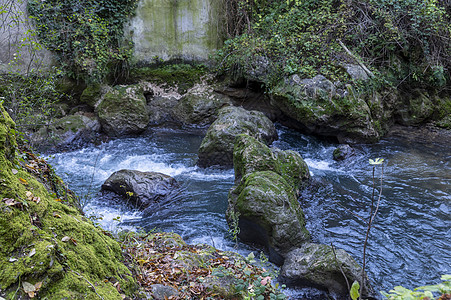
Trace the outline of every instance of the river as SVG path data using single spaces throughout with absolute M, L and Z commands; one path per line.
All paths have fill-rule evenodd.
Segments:
M 450 217 L 451 149 L 444 138 L 431 139 L 427 136 L 413 137 L 402 130 L 373 145 L 355 145 L 356 155 L 342 162 L 335 162 L 331 156 L 337 144 L 295 132 L 286 128 L 278 126 L 279 140 L 272 145 L 279 148 L 296 150 L 302 155 L 309 167 L 312 177 L 312 185 L 301 194 L 300 201 L 306 215 L 307 226 L 315 242 L 331 244 L 346 250 L 361 262 L 366 226 L 354 214 L 367 218 L 371 201 L 372 187 L 372 168 L 368 162 L 370 158 L 384 157 L 383 191 L 380 207 L 370 234 L 367 256 L 369 276 L 376 291 L 387 291 L 398 284 L 408 288 L 438 282 L 441 275 L 451 272 L 451 228 Z M 119 139 L 70 152 L 58 153 L 47 158 L 57 172 L 82 199 L 86 214 L 93 216 L 105 229 L 115 231 L 118 227 L 150 230 L 155 229 L 178 232 L 188 243 L 206 243 L 224 250 L 233 250 L 235 245 L 229 234 L 224 215 L 227 205 L 227 194 L 233 184 L 234 176 L 233 170 L 203 169 L 196 167 L 197 151 L 204 134 L 202 130 L 155 129 L 140 137 Z M 156 212 L 147 216 L 126 206 L 104 201 L 99 195 L 100 185 L 116 170 L 129 169 L 160 172 L 172 176 L 184 186 L 184 197 L 167 207 L 162 207 Z M 288 289 L 286 293 L 295 299 L 307 293 L 301 289 Z M 255 249 L 238 243 L 238 252 L 244 255 Z M 375 174 L 380 177 L 380 167 Z

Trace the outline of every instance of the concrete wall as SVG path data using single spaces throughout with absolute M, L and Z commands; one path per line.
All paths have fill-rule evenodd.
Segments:
M 32 25 L 26 13 L 26 0 L 0 0 L 0 72 L 6 72 L 17 71 L 22 73 L 26 73 L 33 70 L 49 68 L 52 63 L 52 57 L 49 51 L 42 49 L 33 33 Z
M 154 62 L 156 58 L 167 60 L 175 58 L 180 58 L 188 60 L 204 61 L 208 59 L 211 54 L 222 45 L 222 37 L 221 30 L 224 18 L 223 0 L 140 0 L 135 16 L 130 21 L 126 28 L 126 35 L 135 43 L 135 57 L 138 62 L 149 63 Z M 0 72 L 18 71 L 25 73 L 32 70 L 49 68 L 52 64 L 52 56 L 50 52 L 39 48 L 39 43 L 33 33 L 33 27 L 26 13 L 26 0 L 0 0 L 0 12 L 5 9 L 6 13 L 0 13 Z
M 222 46 L 222 37 L 221 30 L 224 17 L 223 4 L 223 0 L 140 0 L 135 17 L 131 20 L 128 26 L 127 31 L 135 45 L 135 58 L 140 62 L 151 62 L 156 58 L 166 60 L 176 58 L 182 58 L 188 60 L 207 60 L 212 52 Z

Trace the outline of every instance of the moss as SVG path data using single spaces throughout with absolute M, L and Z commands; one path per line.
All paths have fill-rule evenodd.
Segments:
M 49 166 L 29 152 L 18 151 L 18 155 L 26 162 L 21 164 L 16 163 L 14 157 L 15 150 L 14 125 L 1 106 L 2 114 L 0 118 L 0 243 L 0 289 L 7 292 L 19 290 L 19 295 L 23 293 L 22 289 L 17 287 L 24 281 L 34 284 L 42 281 L 42 285 L 37 294 L 40 298 L 59 299 L 66 298 L 85 299 L 97 297 L 96 292 L 106 299 L 121 299 L 119 292 L 108 279 L 113 277 L 118 280 L 124 293 L 130 294 L 134 288 L 135 282 L 127 268 L 121 263 L 122 257 L 120 245 L 85 218 L 76 207 L 77 199 L 66 189 L 65 198 L 60 199 L 55 196 L 60 193 L 61 189 L 65 190 L 60 179 L 49 174 Z M 88 282 L 95 286 L 95 292 Z M 45 187 L 53 186 L 53 190 Z
M 88 105 L 93 108 L 95 107 L 96 102 L 100 99 L 102 92 L 102 85 L 100 84 L 91 84 L 84 89 L 80 97 L 80 101 Z
M 178 87 L 178 93 L 185 93 L 189 88 L 193 87 L 195 83 L 200 82 L 200 78 L 207 73 L 206 67 L 202 65 L 193 65 L 182 63 L 178 64 L 168 63 L 169 64 L 153 65 L 155 66 L 136 68 L 132 69 L 131 74 L 131 81 L 138 81 L 142 80 L 155 82 L 159 84 L 169 85 Z
M 242 134 L 237 137 L 235 141 L 234 148 L 233 161 L 235 172 L 235 181 L 238 184 L 242 177 L 247 174 L 258 171 L 272 171 L 278 174 L 284 178 L 297 193 L 309 178 L 309 170 L 307 165 L 299 154 L 294 151 L 282 151 L 276 148 L 270 148 L 256 139 L 248 135 Z
M 451 96 L 445 96 L 443 97 L 437 97 L 435 102 L 435 111 L 436 125 L 442 128 L 449 129 L 451 129 Z

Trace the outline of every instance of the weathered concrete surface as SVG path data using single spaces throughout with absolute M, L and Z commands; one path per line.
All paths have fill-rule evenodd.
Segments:
M 141 0 L 138 5 L 135 16 L 131 20 L 126 31 L 129 35 L 135 46 L 135 58 L 140 62 L 148 63 L 153 61 L 157 58 L 165 60 L 180 58 L 187 60 L 207 60 L 210 54 L 222 45 L 221 32 L 223 15 L 223 0 Z
M 38 69 L 51 67 L 52 57 L 51 53 L 43 48 L 39 43 L 36 36 L 33 33 L 33 26 L 26 12 L 26 5 L 27 1 L 22 1 L 0 0 L 0 11 L 7 11 L 0 14 L 0 73 L 11 72 L 11 71 L 25 73 Z

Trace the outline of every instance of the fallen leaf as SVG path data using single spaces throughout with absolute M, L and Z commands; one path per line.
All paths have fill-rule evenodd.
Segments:
M 37 282 L 35 285 L 36 291 L 38 291 L 42 286 L 43 282 Z
M 68 242 L 71 238 L 69 236 L 65 236 L 60 240 L 63 242 Z
M 33 197 L 32 201 L 36 202 L 37 204 L 41 201 L 40 197 Z
M 22 282 L 23 289 L 25 293 L 35 292 L 36 291 L 36 287 L 32 284 L 28 282 L 24 281 L 25 282 Z
M 271 282 L 271 277 L 269 276 L 265 277 L 261 280 L 261 285 L 265 286 L 267 284 L 270 282 Z
M 36 254 L 36 250 L 34 247 L 30 252 L 28 256 L 31 257 Z
M 27 185 L 28 185 L 27 179 L 26 181 L 24 178 L 19 177 L 19 181 L 20 180 L 22 184 Z
M 18 170 L 14 169 L 11 170 L 14 175 L 16 175 L 18 172 Z
M 15 258 L 11 258 L 10 257 L 9 262 L 14 262 L 18 260 Z
M 3 201 L 4 201 L 6 205 L 11 206 L 13 206 L 20 202 L 18 202 L 14 199 L 8 198 L 4 198 Z
M 54 212 L 53 213 L 53 217 L 60 218 L 62 217 L 58 214 L 59 213 Z
M 56 198 L 55 201 L 61 202 L 62 200 L 58 198 Z
M 33 194 L 29 191 L 27 191 L 26 194 L 26 196 L 28 200 L 32 200 L 33 198 Z
M 76 246 L 77 246 L 77 242 L 74 238 L 70 238 L 70 241 Z

